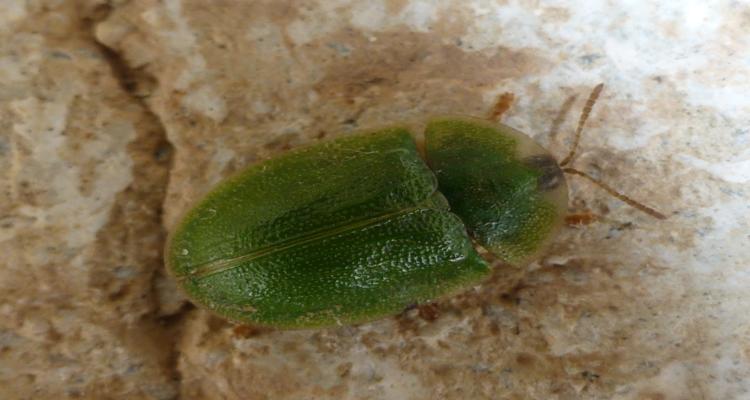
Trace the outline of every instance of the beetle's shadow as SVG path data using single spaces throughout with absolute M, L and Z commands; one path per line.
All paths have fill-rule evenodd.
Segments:
M 577 98 L 577 94 L 573 94 L 568 97 L 562 105 L 558 111 L 555 117 L 552 121 L 549 129 L 547 133 L 547 137 L 550 143 L 558 141 L 558 136 L 560 132 L 560 128 L 567 118 Z

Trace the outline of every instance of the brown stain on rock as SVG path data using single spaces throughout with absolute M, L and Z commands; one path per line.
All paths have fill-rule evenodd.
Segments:
M 392 15 L 396 15 L 400 13 L 408 4 L 408 0 L 389 0 L 387 1 L 386 2 L 386 9 L 388 13 Z
M 437 114 L 468 100 L 469 104 L 459 108 L 460 112 L 465 112 L 476 115 L 484 115 L 486 106 L 481 96 L 484 91 L 491 89 L 494 83 L 506 79 L 520 78 L 526 74 L 537 72 L 548 64 L 529 51 L 498 48 L 491 52 L 467 52 L 434 34 L 403 30 L 394 30 L 375 33 L 376 41 L 371 41 L 364 35 L 350 31 L 343 31 L 330 36 L 325 40 L 344 42 L 353 49 L 350 55 L 327 68 L 324 78 L 317 82 L 313 88 L 327 101 L 333 101 L 340 104 L 355 105 L 358 100 L 369 104 L 387 101 L 397 95 L 412 96 L 427 93 L 433 93 L 429 98 L 411 98 L 420 109 L 428 109 L 433 106 Z

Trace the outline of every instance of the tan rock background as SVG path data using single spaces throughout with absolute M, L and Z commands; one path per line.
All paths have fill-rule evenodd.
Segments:
M 294 399 L 750 399 L 750 112 L 750 5 L 742 2 L 633 2 L 372 1 L 12 0 L 0 3 L 0 373 L 0 398 Z M 519 271 L 500 266 L 492 280 L 453 299 L 370 324 L 317 331 L 272 332 L 231 325 L 187 304 L 163 273 L 161 251 L 166 233 L 189 204 L 230 173 L 295 146 L 385 123 L 439 113 L 485 115 L 498 93 L 514 92 L 517 99 L 504 121 L 530 134 L 560 158 L 566 153 L 574 123 L 589 90 L 600 81 L 607 86 L 593 114 L 576 165 L 670 215 L 660 222 L 626 206 L 586 182 L 571 178 L 571 212 L 593 211 L 604 218 L 585 227 L 566 227 L 543 258 Z

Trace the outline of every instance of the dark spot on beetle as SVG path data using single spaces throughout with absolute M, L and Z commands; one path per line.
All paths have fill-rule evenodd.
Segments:
M 556 160 L 548 155 L 536 155 L 525 158 L 523 161 L 524 164 L 532 168 L 539 170 L 541 174 L 538 179 L 537 184 L 538 189 L 542 191 L 549 191 L 558 187 L 563 181 L 563 173 Z

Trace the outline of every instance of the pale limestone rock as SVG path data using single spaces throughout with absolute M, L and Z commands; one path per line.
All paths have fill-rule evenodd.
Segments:
M 0 177 L 0 320 L 0 399 L 122 398 L 170 399 L 178 395 L 171 363 L 171 346 L 166 328 L 153 317 L 157 305 L 150 285 L 155 273 L 162 267 L 160 258 L 163 235 L 158 214 L 166 180 L 168 154 L 157 160 L 157 152 L 169 149 L 157 120 L 119 86 L 102 49 L 94 42 L 86 17 L 96 18 L 102 10 L 97 3 L 45 2 L 3 2 L 0 44 L 0 163 L 2 170 Z

